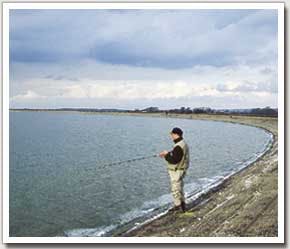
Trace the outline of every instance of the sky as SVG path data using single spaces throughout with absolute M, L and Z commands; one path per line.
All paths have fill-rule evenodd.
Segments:
M 61 108 L 66 107 L 138 109 L 154 106 L 164 109 L 186 107 L 237 108 L 278 107 L 278 46 L 277 42 L 278 24 L 278 10 L 197 10 L 165 10 L 36 10 L 10 10 L 9 50 L 10 66 L 10 108 Z

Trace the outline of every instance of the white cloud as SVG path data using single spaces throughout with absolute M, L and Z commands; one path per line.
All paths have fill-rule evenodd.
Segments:
M 218 94 L 217 90 L 211 87 L 204 85 L 196 85 L 186 82 L 176 81 L 178 82 L 140 82 L 140 81 L 121 83 L 123 82 L 107 82 L 104 81 L 87 84 L 69 86 L 62 89 L 63 91 L 62 97 L 67 98 L 79 98 L 114 99 L 128 100 L 143 99 L 153 100 L 156 99 L 173 99 L 185 97 L 202 96 L 213 96 Z
M 10 98 L 11 101 L 18 100 L 34 100 L 46 98 L 46 96 L 42 96 L 34 92 L 35 91 L 28 90 L 26 93 L 22 94 L 16 95 Z
M 136 108 L 144 103 L 150 103 L 158 106 L 162 104 L 165 108 L 164 100 L 168 102 L 167 106 L 182 105 L 182 101 L 189 104 L 191 99 L 192 106 L 196 105 L 200 106 L 209 104 L 208 98 L 212 97 L 212 104 L 223 108 L 232 105 L 231 101 L 238 103 L 238 98 L 243 100 L 242 105 L 247 106 L 251 103 L 258 107 L 263 98 L 264 103 L 269 101 L 268 105 L 277 106 L 277 77 L 275 68 L 270 66 L 260 66 L 252 67 L 243 65 L 219 67 L 207 66 L 197 66 L 192 68 L 171 70 L 166 69 L 135 67 L 120 65 L 101 64 L 90 60 L 67 64 L 65 68 L 61 65 L 16 63 L 13 69 L 16 75 L 24 75 L 22 79 L 17 77 L 11 78 L 11 97 L 10 102 L 11 106 L 26 106 L 29 100 L 30 106 L 36 106 L 39 101 L 49 107 L 59 103 L 63 106 L 80 106 L 85 102 L 88 107 L 95 106 L 98 102 L 117 107 L 121 101 L 123 106 L 132 106 L 135 100 Z M 224 99 L 224 104 L 221 106 L 220 100 Z M 198 97 L 200 102 L 196 103 Z

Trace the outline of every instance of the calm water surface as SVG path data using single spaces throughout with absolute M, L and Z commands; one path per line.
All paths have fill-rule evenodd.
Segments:
M 186 196 L 193 196 L 221 179 L 243 167 L 263 153 L 271 140 L 271 136 L 262 129 L 230 123 L 163 118 L 99 115 L 72 113 L 35 112 L 10 112 L 10 213 L 10 236 L 99 236 L 137 217 L 141 217 L 160 207 L 168 207 L 172 202 L 168 175 L 163 159 L 155 158 L 107 167 L 103 167 L 104 164 L 125 160 L 137 157 L 153 155 L 165 149 L 171 150 L 172 142 L 168 133 L 173 127 L 178 126 L 184 130 L 184 136 L 190 147 L 191 166 L 185 179 Z

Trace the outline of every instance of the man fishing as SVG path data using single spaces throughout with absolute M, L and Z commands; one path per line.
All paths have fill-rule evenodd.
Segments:
M 173 196 L 174 202 L 174 207 L 169 210 L 172 211 L 179 211 L 186 212 L 186 206 L 184 197 L 183 186 L 183 179 L 186 173 L 186 171 L 189 165 L 189 151 L 188 147 L 183 138 L 183 132 L 179 127 L 175 127 L 170 133 L 172 139 L 175 144 L 174 145 L 173 150 L 169 152 L 165 150 L 158 155 L 163 158 L 167 161 L 167 166 L 170 178 L 171 184 L 171 191 Z

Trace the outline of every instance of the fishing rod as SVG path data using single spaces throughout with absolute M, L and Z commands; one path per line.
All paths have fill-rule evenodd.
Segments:
M 158 157 L 158 154 L 154 154 L 154 155 L 139 157 L 126 160 L 122 161 L 112 162 L 113 163 L 104 164 L 100 166 L 98 166 L 98 169 L 107 167 L 115 165 L 121 165 L 119 164 L 129 163 L 137 161 L 139 161 L 148 159 Z

